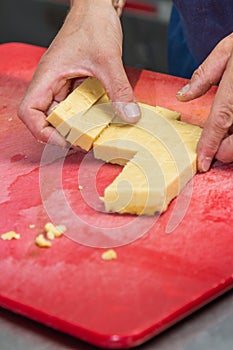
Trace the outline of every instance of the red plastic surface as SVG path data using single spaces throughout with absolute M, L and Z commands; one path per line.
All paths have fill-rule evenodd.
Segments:
M 145 236 L 128 245 L 116 248 L 119 259 L 107 262 L 100 259 L 103 249 L 86 247 L 65 237 L 55 240 L 51 249 L 40 249 L 34 243 L 34 239 L 49 219 L 42 204 L 39 183 L 39 169 L 41 156 L 44 146 L 37 143 L 26 128 L 16 117 L 16 109 L 44 49 L 22 44 L 5 44 L 0 46 L 0 129 L 1 141 L 0 162 L 1 168 L 0 225 L 2 233 L 11 230 L 21 233 L 21 239 L 16 241 L 0 241 L 0 305 L 50 326 L 99 346 L 112 348 L 117 347 L 125 348 L 142 343 L 232 287 L 233 283 L 233 261 L 232 257 L 233 221 L 232 209 L 233 205 L 233 165 L 222 165 L 217 162 L 208 174 L 197 174 L 193 182 L 193 190 L 190 203 L 182 221 L 172 233 L 166 233 L 166 228 L 177 201 L 173 201 L 166 213 L 162 215 Z M 143 102 L 159 105 L 181 111 L 185 120 L 202 124 L 208 113 L 214 93 L 214 89 L 202 99 L 185 104 L 179 103 L 175 97 L 176 91 L 186 82 L 181 79 L 151 72 L 128 69 L 128 73 L 134 87 L 137 98 Z M 104 225 L 124 221 L 125 217 L 100 213 L 89 207 L 77 189 L 77 173 L 83 154 L 73 154 L 68 157 L 63 168 L 63 179 L 64 191 L 74 210 L 91 223 L 100 221 Z M 118 171 L 118 167 L 108 165 L 98 175 L 101 180 L 99 186 L 100 195 L 104 187 Z M 62 219 L 62 205 L 56 208 Z M 87 165 L 91 172 L 92 160 Z M 29 228 L 29 224 L 36 224 L 34 229 Z M 84 185 L 83 191 L 88 190 Z

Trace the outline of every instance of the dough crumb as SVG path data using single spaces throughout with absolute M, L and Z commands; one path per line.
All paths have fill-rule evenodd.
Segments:
M 47 238 L 50 240 L 54 240 L 55 238 L 55 236 L 53 232 L 52 231 L 48 231 L 46 234 Z
M 35 224 L 30 224 L 29 227 L 31 229 L 35 228 Z
M 55 239 L 56 238 L 61 236 L 67 230 L 65 225 L 61 225 L 55 226 L 53 223 L 49 222 L 45 224 L 44 229 L 45 233 L 42 233 L 36 237 L 35 242 L 39 247 L 51 247 L 52 245 L 52 243 L 50 241 Z
M 60 225 L 56 226 L 50 222 L 48 222 L 44 227 L 45 232 L 46 230 L 47 236 L 48 238 L 48 234 L 49 232 L 49 236 L 52 237 L 52 233 L 56 238 L 59 237 L 67 230 L 65 225 Z M 53 237 L 52 239 L 54 239 Z
M 52 243 L 48 240 L 45 238 L 43 234 L 40 234 L 36 237 L 35 242 L 39 247 L 41 247 L 50 248 L 52 245 Z
M 1 239 L 4 240 L 9 240 L 16 239 L 16 240 L 20 239 L 20 234 L 19 234 L 14 231 L 11 231 L 7 232 L 1 235 Z
M 82 190 L 83 188 L 82 184 L 81 186 L 80 184 L 78 187 L 79 190 Z
M 103 196 L 99 196 L 100 201 L 104 202 L 104 197 Z
M 117 259 L 117 254 L 115 250 L 111 249 L 108 250 L 103 253 L 102 254 L 102 260 L 108 261 L 112 260 Z
M 12 121 L 14 119 L 11 117 L 7 119 L 9 120 L 7 121 Z

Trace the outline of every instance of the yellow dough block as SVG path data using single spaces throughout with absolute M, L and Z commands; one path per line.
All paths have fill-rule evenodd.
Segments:
M 105 190 L 103 199 L 106 212 L 130 213 L 140 215 L 152 215 L 157 212 L 164 212 L 171 200 L 177 196 L 196 172 L 196 147 L 202 131 L 200 127 L 182 122 L 179 113 L 158 106 L 154 107 L 141 103 L 142 118 L 134 125 L 125 124 L 115 115 L 107 96 L 97 80 L 89 78 L 77 88 L 65 101 L 61 102 L 47 119 L 71 144 L 77 145 L 88 151 L 93 145 L 95 158 L 124 166 L 123 170 Z
M 95 158 L 101 159 L 106 162 L 117 163 L 125 166 L 123 170 L 112 183 L 105 189 L 104 196 L 105 209 L 109 212 L 113 212 L 152 215 L 156 212 L 161 212 L 165 211 L 170 201 L 177 196 L 186 184 L 193 176 L 196 172 L 196 146 L 201 134 L 201 128 L 179 121 L 180 116 L 179 113 L 166 110 L 166 109 L 148 106 L 141 104 L 142 117 L 136 125 L 122 125 L 113 123 L 106 129 L 102 133 L 94 144 L 94 152 Z

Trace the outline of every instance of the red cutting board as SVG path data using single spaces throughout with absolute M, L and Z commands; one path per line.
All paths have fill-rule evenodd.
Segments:
M 21 233 L 21 239 L 16 241 L 0 241 L 0 305 L 21 314 L 96 345 L 111 348 L 125 348 L 137 345 L 152 337 L 232 287 L 233 283 L 233 261 L 232 256 L 233 228 L 233 165 L 223 165 L 216 163 L 208 174 L 197 174 L 194 180 L 170 206 L 165 214 L 152 218 L 138 218 L 128 215 L 103 214 L 98 198 L 104 188 L 120 170 L 119 166 L 105 165 L 94 160 L 91 154 L 69 154 L 63 164 L 59 148 L 48 149 L 36 142 L 25 127 L 16 117 L 16 110 L 30 80 L 36 65 L 44 49 L 24 44 L 5 44 L 0 46 L 0 130 L 1 140 L 0 162 L 1 170 L 0 221 L 1 233 L 11 230 Z M 183 79 L 136 69 L 128 69 L 128 75 L 134 87 L 138 100 L 151 104 L 155 104 L 181 111 L 184 119 L 202 124 L 208 114 L 215 90 L 198 100 L 184 104 L 176 100 L 175 93 L 185 83 Z M 66 223 L 68 230 L 67 235 L 54 241 L 50 249 L 38 248 L 33 241 L 50 217 L 58 224 Z M 105 246 L 117 246 L 118 259 L 105 262 L 100 258 Z M 51 163 L 51 154 L 59 159 Z M 35 224 L 35 228 L 29 228 L 29 224 Z M 41 157 L 44 164 L 40 169 Z M 78 191 L 78 184 L 84 187 Z

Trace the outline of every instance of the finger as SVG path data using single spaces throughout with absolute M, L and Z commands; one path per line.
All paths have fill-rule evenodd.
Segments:
M 99 78 L 104 86 L 116 112 L 123 120 L 129 123 L 134 123 L 138 121 L 141 116 L 141 112 L 134 95 L 133 90 L 129 82 L 121 60 L 117 58 L 109 62 L 104 65 L 104 69 L 96 71 L 96 77 Z
M 70 143 L 65 140 L 58 132 L 56 129 L 51 126 L 47 126 L 40 131 L 41 138 L 44 138 L 45 142 L 50 144 L 59 146 L 63 148 L 70 148 Z
M 212 160 L 217 152 L 220 145 L 222 141 L 228 133 L 228 131 L 231 127 L 233 123 L 233 96 L 232 92 L 233 80 L 233 57 L 231 57 L 228 63 L 225 71 L 216 94 L 210 114 L 205 126 L 199 142 L 197 150 L 198 152 L 198 166 L 199 170 L 203 171 L 207 171 L 209 168 Z M 225 144 L 224 150 L 226 146 Z
M 64 100 L 67 96 L 71 90 L 71 80 L 69 80 L 71 79 L 67 80 L 65 84 L 62 86 L 58 92 L 54 93 L 53 98 L 53 102 L 58 102 L 58 103 Z
M 64 148 L 68 147 L 68 144 L 64 138 L 51 126 L 49 126 L 48 122 L 46 122 L 44 113 L 40 111 L 35 109 L 31 109 L 26 106 L 22 105 L 19 109 L 18 111 L 18 115 L 20 118 L 26 125 L 31 132 L 32 134 L 39 142 L 46 143 L 48 142 L 55 145 L 58 145 Z
M 46 113 L 54 103 L 54 99 L 61 100 L 67 93 L 69 88 L 69 84 L 64 80 L 58 83 L 53 83 L 51 77 L 45 74 L 44 74 L 42 79 L 35 75 L 34 79 L 30 85 L 28 90 L 18 110 L 18 116 L 25 124 L 37 140 L 41 142 L 48 142 L 65 147 L 67 146 L 67 142 L 63 138 L 58 132 L 54 132 L 53 137 L 51 137 L 51 134 L 54 129 L 46 122 Z
M 197 98 L 205 94 L 209 90 L 211 86 L 217 84 L 220 80 L 226 68 L 227 63 L 231 54 L 233 40 L 233 36 L 231 34 L 220 42 L 206 59 L 197 69 L 193 74 L 189 83 L 182 88 L 177 94 L 177 98 L 181 101 L 189 101 L 193 99 Z
M 226 163 L 228 163 L 233 162 L 233 135 L 229 136 L 223 140 L 217 152 L 215 157 L 220 161 Z
M 57 104 L 65 99 L 69 93 L 76 89 L 87 77 L 82 77 L 80 78 L 75 78 L 69 79 L 69 80 L 62 90 L 61 89 L 60 93 L 55 96 L 53 101 L 46 112 L 47 117 L 52 111 Z
M 78 87 L 87 77 L 88 76 L 83 76 L 75 78 L 72 80 L 71 89 L 72 91 Z
M 232 125 L 229 130 L 228 133 L 229 135 L 233 134 L 233 125 Z
M 51 114 L 52 112 L 55 107 L 56 106 L 57 106 L 59 102 L 55 101 L 53 101 L 50 106 L 48 110 L 46 112 L 46 116 L 49 116 L 50 112 Z

